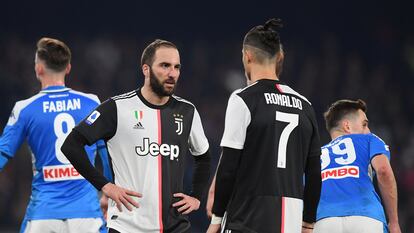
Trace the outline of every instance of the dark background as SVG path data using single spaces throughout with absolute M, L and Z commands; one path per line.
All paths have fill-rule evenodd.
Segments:
M 363 98 L 367 103 L 371 130 L 382 138 L 390 145 L 392 153 L 392 164 L 398 181 L 400 223 L 404 232 L 414 232 L 414 141 L 414 97 L 412 93 L 414 81 L 414 22 L 413 5 L 408 1 L 280 1 L 229 2 L 223 1 L 144 2 L 136 1 L 91 1 L 3 1 L 0 5 L 0 97 L 3 101 L 0 110 L 0 130 L 4 127 L 15 102 L 37 93 L 41 88 L 34 75 L 34 55 L 37 40 L 44 36 L 61 39 L 71 48 L 73 56 L 71 73 L 67 78 L 67 85 L 77 90 L 94 93 L 104 100 L 111 96 L 129 91 L 142 85 L 143 77 L 140 70 L 139 61 L 143 48 L 157 37 L 175 42 L 180 50 L 182 69 L 177 94 L 195 103 L 200 113 L 213 154 L 215 167 L 220 152 L 219 144 L 223 130 L 224 116 L 227 99 L 233 90 L 245 85 L 241 60 L 241 45 L 244 34 L 255 25 L 262 24 L 271 17 L 280 17 L 286 26 L 280 32 L 286 55 L 283 74 L 280 78 L 309 99 L 313 104 L 318 118 L 323 144 L 330 141 L 324 127 L 322 114 L 330 103 L 341 98 Z M 24 214 L 30 193 L 31 173 L 30 153 L 24 145 L 0 174 L 0 232 L 15 232 Z M 198 213 L 192 215 L 194 232 L 203 232 L 208 224 L 202 205 Z M 189 185 L 191 176 L 189 171 L 185 181 Z

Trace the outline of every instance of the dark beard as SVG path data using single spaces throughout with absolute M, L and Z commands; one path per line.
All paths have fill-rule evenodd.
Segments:
M 174 88 L 170 91 L 166 90 L 162 84 L 156 77 L 151 68 L 150 69 L 150 86 L 153 92 L 159 96 L 160 97 L 170 96 L 173 95 L 177 84 L 176 82 Z

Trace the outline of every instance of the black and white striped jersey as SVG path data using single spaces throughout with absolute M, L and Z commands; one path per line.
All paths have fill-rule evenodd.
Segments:
M 123 232 L 186 232 L 190 227 L 188 219 L 171 206 L 179 200 L 173 197 L 174 193 L 183 192 L 183 181 L 185 156 L 189 149 L 193 156 L 202 155 L 208 151 L 209 145 L 204 133 L 199 114 L 193 104 L 179 97 L 172 96 L 167 103 L 161 106 L 151 105 L 142 95 L 140 89 L 111 98 L 99 106 L 88 118 L 75 128 L 90 144 L 102 138 L 106 141 L 116 185 L 142 193 L 143 197 L 136 200 L 141 205 L 131 212 L 124 208 L 122 212 L 118 211 L 114 202 L 110 200 L 108 212 L 108 227 Z M 195 191 L 194 196 L 201 195 Z
M 308 100 L 288 86 L 277 80 L 262 79 L 241 90 L 236 91 L 230 96 L 226 112 L 224 133 L 221 143 L 221 147 L 239 150 L 240 154 L 237 161 L 227 163 L 238 163 L 233 190 L 227 206 L 220 206 L 220 203 L 214 204 L 213 213 L 219 213 L 221 208 L 226 208 L 225 228 L 243 232 L 258 232 L 262 233 L 271 232 L 300 232 L 302 220 L 304 183 L 303 179 L 307 160 L 311 157 L 320 157 L 320 145 L 317 125 L 313 108 Z M 225 152 L 224 150 L 220 163 L 224 161 Z M 221 179 L 218 173 L 217 182 Z M 216 198 L 221 194 L 216 192 Z M 216 183 L 216 188 L 221 184 Z

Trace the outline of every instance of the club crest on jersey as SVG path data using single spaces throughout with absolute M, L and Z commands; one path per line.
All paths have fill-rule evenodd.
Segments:
M 99 118 L 100 114 L 100 112 L 99 112 L 95 110 L 95 111 L 92 112 L 88 117 L 85 122 L 89 125 L 91 125 Z
M 156 156 L 160 155 L 165 156 L 169 156 L 170 160 L 174 160 L 179 157 L 180 149 L 178 145 L 160 144 L 153 142 L 150 143 L 150 139 L 149 138 L 145 138 L 144 137 L 142 146 L 136 146 L 135 149 L 136 154 L 140 156 L 145 156 L 150 155 L 155 157 Z
M 135 118 L 137 121 L 137 123 L 132 127 L 135 129 L 144 129 L 143 125 L 141 121 L 143 120 L 143 111 L 139 111 L 135 110 L 134 113 Z
M 178 134 L 176 135 L 181 135 L 183 131 L 183 115 L 177 114 L 173 114 L 174 118 L 174 121 L 177 126 L 177 128 L 175 132 Z

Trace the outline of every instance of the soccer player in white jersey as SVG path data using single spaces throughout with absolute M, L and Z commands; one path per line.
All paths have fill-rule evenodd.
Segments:
M 317 222 L 313 233 L 383 233 L 387 232 L 400 233 L 397 209 L 397 190 L 395 178 L 389 161 L 390 157 L 389 147 L 377 136 L 371 133 L 368 126 L 368 120 L 366 114 L 366 104 L 361 100 L 338 100 L 330 106 L 324 115 L 326 123 L 326 127 L 333 141 L 322 147 L 321 163 L 322 191 L 317 213 Z M 381 205 L 381 201 L 374 188 L 372 181 L 375 175 L 378 181 L 378 186 L 384 206 Z M 386 220 L 385 212 L 388 218 L 388 225 Z
M 41 84 L 41 91 L 29 99 L 23 100 L 16 103 L 0 139 L 0 170 L 4 167 L 8 160 L 12 158 L 22 143 L 26 140 L 32 152 L 32 157 L 34 171 L 33 176 L 31 197 L 20 232 L 31 233 L 74 232 L 99 232 L 99 229 L 104 230 L 102 216 L 99 206 L 97 191 L 73 167 L 60 150 L 64 140 L 74 126 L 88 115 L 100 102 L 96 95 L 75 91 L 65 86 L 65 76 L 71 71 L 71 53 L 68 47 L 61 41 L 50 38 L 43 38 L 38 41 L 35 59 L 35 73 Z M 108 163 L 105 145 L 102 141 L 86 148 L 88 161 L 94 163 L 97 148 L 100 152 L 104 163 Z M 105 176 L 110 177 L 109 168 Z M 104 168 L 109 166 L 104 164 Z
M 180 73 L 181 64 L 178 49 L 173 43 L 163 40 L 156 40 L 146 47 L 141 58 L 141 67 L 145 78 L 144 85 L 140 88 L 125 94 L 113 97 L 103 103 L 84 121 L 74 128 L 62 147 L 64 153 L 80 173 L 98 189 L 103 191 L 109 198 L 107 217 L 109 232 L 136 233 L 164 232 L 175 233 L 191 232 L 190 223 L 186 215 L 199 208 L 201 198 L 205 195 L 208 187 L 210 168 L 209 144 L 205 136 L 200 117 L 194 105 L 190 102 L 173 95 Z M 85 158 L 84 145 L 90 145 L 103 138 L 107 143 L 110 161 L 114 176 L 114 184 L 109 182 L 91 166 Z M 189 150 L 195 162 L 192 190 L 190 194 L 185 194 L 183 189 L 184 161 Z

